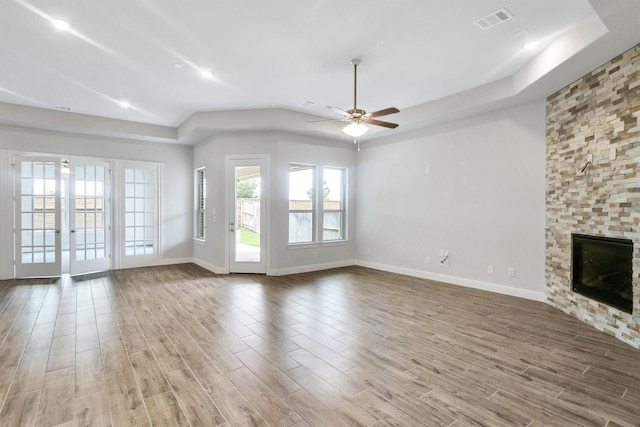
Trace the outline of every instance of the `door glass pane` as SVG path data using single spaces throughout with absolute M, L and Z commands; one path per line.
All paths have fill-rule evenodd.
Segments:
M 22 244 L 24 245 L 31 246 L 33 243 L 33 231 L 31 230 L 22 230 Z
M 23 178 L 21 184 L 22 194 L 29 195 L 29 194 L 33 194 L 33 186 L 32 179 L 28 178 Z
M 21 176 L 24 177 L 31 177 L 32 175 L 32 162 L 28 161 L 23 161 L 21 164 Z
M 75 261 L 82 261 L 98 259 L 103 259 L 109 255 L 104 251 L 97 254 L 92 244 L 98 239 L 105 241 L 108 230 L 104 225 L 105 211 L 105 196 L 104 192 L 106 175 L 104 166 L 99 166 L 88 163 L 77 163 L 74 170 L 75 206 L 74 228 L 75 238 Z
M 33 241 L 33 245 L 36 246 L 44 246 L 44 231 L 42 230 L 32 230 L 31 233 L 32 233 L 34 238 Z
M 124 217 L 125 227 L 125 256 L 144 255 L 151 255 L 155 253 L 155 230 L 153 218 L 155 218 L 155 176 L 153 168 L 125 168 L 125 201 L 125 213 Z M 104 217 L 97 215 L 93 219 L 97 225 L 101 225 Z M 99 193 L 100 187 L 96 186 L 94 192 Z
M 57 185 L 56 180 L 56 161 L 20 161 L 20 185 L 18 197 L 20 201 L 19 208 L 21 247 L 21 255 L 20 259 L 22 264 L 49 263 L 56 263 L 56 235 L 55 231 L 58 223 L 58 216 L 56 198 Z
M 235 262 L 261 262 L 261 257 L 260 221 L 261 217 L 260 195 L 261 187 L 261 170 L 260 166 L 237 166 L 235 169 L 236 196 L 235 211 Z

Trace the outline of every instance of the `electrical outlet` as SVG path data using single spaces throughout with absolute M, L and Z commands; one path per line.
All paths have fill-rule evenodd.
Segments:
M 425 263 L 428 264 L 432 263 L 431 262 L 431 260 L 430 256 L 427 256 L 425 259 Z
M 508 276 L 511 277 L 515 277 L 515 272 L 514 268 L 508 268 L 507 273 Z
M 591 153 L 589 153 L 587 159 L 588 162 L 593 163 L 593 154 Z
M 488 265 L 487 268 L 487 273 L 493 274 L 494 272 L 494 266 L 492 265 Z
M 611 149 L 610 147 L 609 159 L 611 160 L 615 160 L 616 158 L 616 147 L 612 147 Z
M 440 256 L 443 257 L 445 256 L 445 249 L 440 249 Z

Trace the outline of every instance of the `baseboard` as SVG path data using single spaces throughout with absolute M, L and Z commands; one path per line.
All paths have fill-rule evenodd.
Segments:
M 546 298 L 545 293 L 517 288 L 493 283 L 423 271 L 419 270 L 360 260 L 345 260 L 320 264 L 314 264 L 285 268 L 267 269 L 267 275 L 274 276 L 280 276 L 303 273 L 318 271 L 355 265 L 430 280 L 507 295 L 523 298 L 536 301 L 545 302 Z M 177 263 L 191 262 L 216 274 L 228 274 L 228 270 L 223 267 L 216 266 L 195 258 L 178 259 L 166 260 L 166 264 Z
M 286 268 L 278 269 L 268 269 L 267 275 L 274 276 L 280 276 L 294 274 L 311 272 L 356 265 L 355 260 L 346 260 L 344 261 L 339 261 L 327 263 L 320 264 L 316 264 Z
M 181 264 L 194 262 L 192 257 L 184 257 L 182 258 L 163 259 L 156 263 L 154 264 L 157 265 L 166 265 Z
M 395 273 L 436 281 L 440 282 L 498 293 L 542 302 L 546 301 L 545 293 L 521 289 L 508 286 L 475 280 L 417 270 L 360 260 L 356 260 L 354 265 Z
M 229 272 L 225 268 L 216 266 L 212 264 L 207 263 L 199 259 L 195 258 L 191 258 L 189 261 L 205 269 L 214 273 L 215 274 L 228 274 Z

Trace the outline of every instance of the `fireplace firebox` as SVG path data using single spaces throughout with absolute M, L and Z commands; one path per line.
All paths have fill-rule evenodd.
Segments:
M 617 308 L 628 313 L 632 313 L 633 305 L 632 269 L 633 245 L 632 240 L 572 234 L 572 273 L 573 290 L 578 293 Z

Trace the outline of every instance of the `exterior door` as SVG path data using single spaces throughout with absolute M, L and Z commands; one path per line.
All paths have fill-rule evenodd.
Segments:
M 70 271 L 72 275 L 111 269 L 110 248 L 109 204 L 110 198 L 110 167 L 108 163 L 99 161 L 79 161 L 70 161 L 69 206 L 69 249 Z
M 61 178 L 61 162 L 59 158 L 41 157 L 16 157 L 15 192 L 15 216 L 16 232 L 15 241 L 16 277 L 53 277 L 61 275 Z
M 266 174 L 266 159 L 262 158 L 255 159 L 229 159 L 229 211 L 228 215 L 229 223 L 229 264 L 231 273 L 266 273 L 266 246 L 265 242 L 266 220 L 265 198 Z

